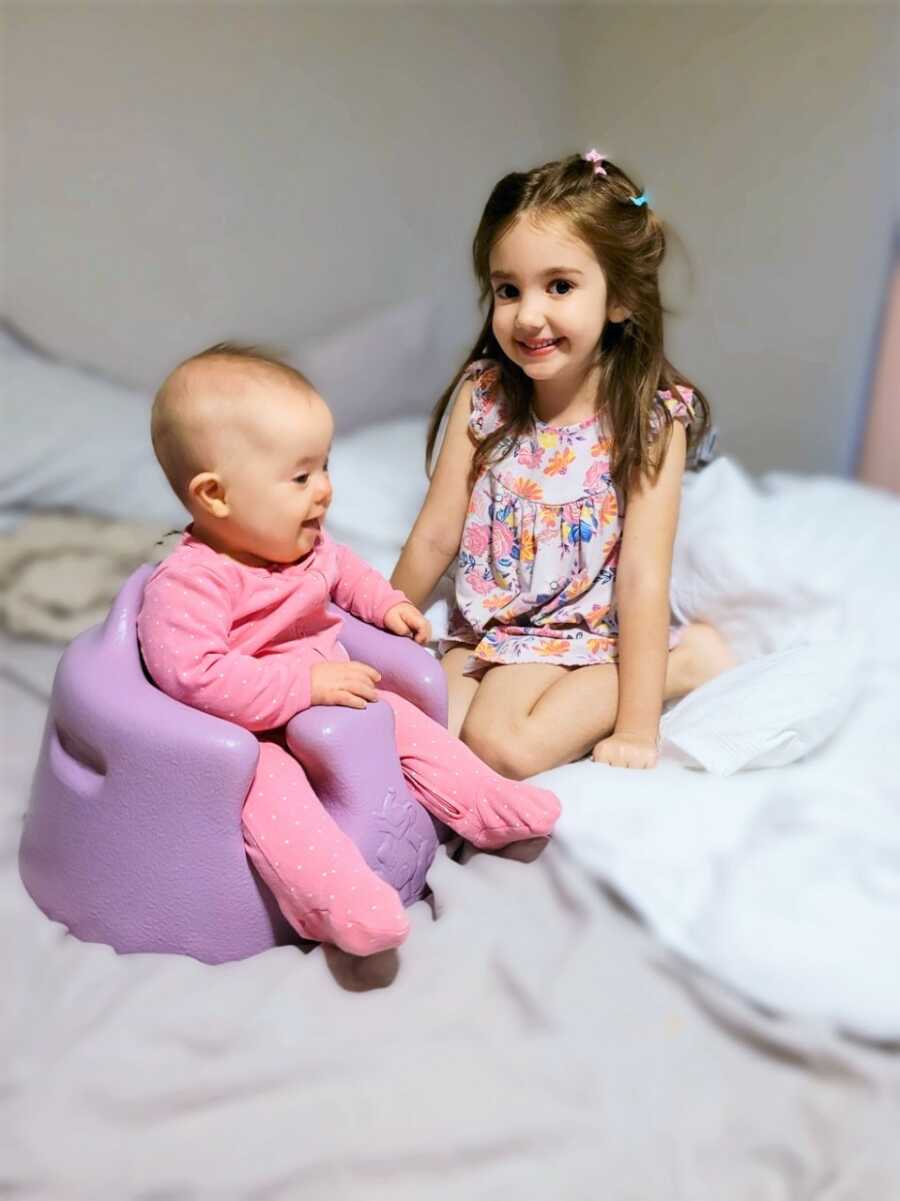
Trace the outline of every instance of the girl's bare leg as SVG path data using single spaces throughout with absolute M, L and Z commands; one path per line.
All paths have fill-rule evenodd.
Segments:
M 557 665 L 528 663 L 494 666 L 486 673 L 466 717 L 459 737 L 498 773 L 519 780 L 580 757 L 613 727 L 617 705 L 617 669 L 611 664 L 570 669 Z
M 613 730 L 618 706 L 618 674 L 614 663 L 570 669 L 548 664 L 530 663 L 492 667 L 486 674 L 468 708 L 459 736 L 496 771 L 518 780 L 580 758 L 589 753 L 597 742 Z M 679 698 L 735 663 L 723 639 L 709 626 L 697 624 L 685 628 L 680 644 L 669 654 L 664 700 Z
M 441 659 L 441 664 L 447 676 L 449 709 L 448 718 L 448 728 L 450 733 L 458 738 L 467 713 L 479 687 L 480 681 L 470 676 L 463 675 L 463 669 L 472 649 L 464 645 L 457 645 L 446 652 Z

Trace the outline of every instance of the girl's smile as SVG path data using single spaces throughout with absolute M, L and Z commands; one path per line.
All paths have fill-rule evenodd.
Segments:
M 555 351 L 563 340 L 559 338 L 545 339 L 539 341 L 525 341 L 517 338 L 517 344 L 521 351 L 526 357 L 533 358 L 543 358 L 547 357 Z

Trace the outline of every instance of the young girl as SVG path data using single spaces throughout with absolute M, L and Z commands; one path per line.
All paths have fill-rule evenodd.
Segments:
M 370 869 L 357 848 L 325 811 L 279 732 L 294 715 L 313 704 L 361 707 L 380 700 L 393 710 L 398 755 L 409 789 L 430 812 L 479 847 L 494 848 L 549 833 L 559 814 L 558 799 L 546 790 L 505 780 L 407 700 L 377 687 L 376 669 L 350 660 L 340 642 L 341 622 L 327 607 L 330 601 L 393 633 L 427 639 L 429 623 L 408 599 L 344 546 L 333 543 L 323 528 L 332 493 L 327 464 L 334 424 L 325 402 L 296 370 L 256 351 L 221 344 L 184 362 L 168 377 L 156 397 L 152 418 L 153 445 L 164 471 L 193 518 L 181 544 L 156 570 L 147 583 L 137 625 L 144 662 L 156 685 L 177 699 L 258 733 L 261 742 L 258 768 L 241 816 L 246 851 L 288 920 L 303 937 L 331 943 L 361 956 L 401 944 L 410 929 L 398 893 Z
M 442 652 L 450 687 L 451 728 L 490 765 L 516 780 L 592 753 L 594 760 L 618 767 L 649 768 L 656 764 L 659 721 L 664 700 L 681 696 L 730 665 L 729 648 L 708 625 L 670 629 L 669 582 L 683 471 L 710 428 L 707 401 L 665 358 L 658 275 L 665 248 L 664 230 L 642 190 L 615 164 L 594 150 L 501 179 L 490 195 L 474 240 L 474 266 L 489 314 L 466 363 L 434 409 L 428 438 L 429 493 L 391 578 L 420 607 L 457 552 L 456 605 Z M 435 445 L 447 410 L 449 414 L 436 468 L 430 473 Z

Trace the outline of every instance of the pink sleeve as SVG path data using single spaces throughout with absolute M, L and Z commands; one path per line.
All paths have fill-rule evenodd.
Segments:
M 367 622 L 383 628 L 385 613 L 395 605 L 409 601 L 404 593 L 393 588 L 379 572 L 366 563 L 345 546 L 335 543 L 337 577 L 331 593 L 336 604 Z
M 279 728 L 298 712 L 310 706 L 311 668 L 322 656 L 302 648 L 258 658 L 229 647 L 233 589 L 226 575 L 207 566 L 164 564 L 148 582 L 138 620 L 138 631 L 143 659 L 152 678 L 163 691 L 183 703 L 255 731 Z

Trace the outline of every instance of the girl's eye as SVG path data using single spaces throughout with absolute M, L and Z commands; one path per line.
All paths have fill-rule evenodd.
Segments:
M 560 295 L 566 295 L 571 291 L 574 285 L 569 281 L 562 279 L 551 281 L 550 288 L 551 292 L 555 289 L 560 289 L 553 294 Z
M 498 299 L 503 300 L 515 299 L 516 290 L 514 286 L 510 284 L 501 284 L 496 290 L 495 294 Z

